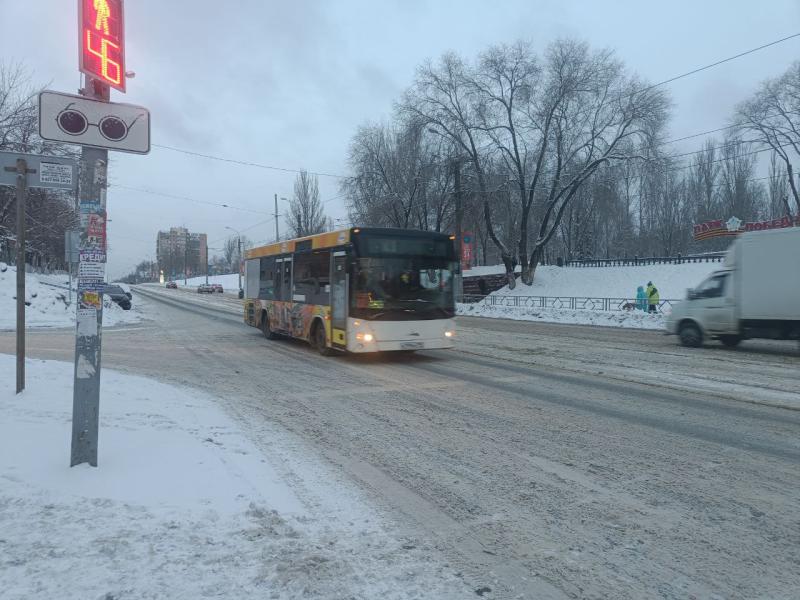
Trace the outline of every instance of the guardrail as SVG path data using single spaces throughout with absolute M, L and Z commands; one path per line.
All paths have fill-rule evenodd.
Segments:
M 503 307 L 575 310 L 590 310 L 612 312 L 638 310 L 636 298 L 590 297 L 550 296 L 531 296 L 497 295 L 479 296 L 463 295 L 461 302 L 467 304 L 478 304 Z M 658 312 L 664 312 L 673 308 L 681 300 L 673 299 L 663 299 L 658 302 L 657 308 Z
M 679 254 L 673 257 L 634 257 L 599 259 L 592 258 L 571 260 L 565 262 L 565 266 L 570 267 L 598 267 L 621 266 L 636 266 L 660 264 L 676 264 L 710 262 L 722 262 L 727 252 L 709 252 L 711 253 L 684 255 Z

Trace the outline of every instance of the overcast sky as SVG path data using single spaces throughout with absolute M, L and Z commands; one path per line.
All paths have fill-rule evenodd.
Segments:
M 365 1 L 247 0 L 126 0 L 127 68 L 136 72 L 125 95 L 112 91 L 112 100 L 144 105 L 152 112 L 152 143 L 280 167 L 346 175 L 346 147 L 359 123 L 385 120 L 399 94 L 412 80 L 416 66 L 451 49 L 471 59 L 488 45 L 526 39 L 539 50 L 558 37 L 585 38 L 593 47 L 612 47 L 628 67 L 653 83 L 800 31 L 800 0 L 676 0 L 658 3 L 629 0 L 426 1 L 420 0 Z M 177 225 L 208 234 L 212 256 L 233 227 L 257 242 L 274 238 L 273 194 L 290 198 L 295 174 L 213 161 L 155 147 L 147 157 L 115 153 L 110 166 L 109 213 L 109 277 L 121 276 L 142 259 L 155 257 L 156 231 Z M 21 60 L 30 68 L 33 82 L 74 94 L 81 85 L 77 69 L 77 2 L 73 0 L 0 0 L 3 30 L 0 40 L 0 60 Z M 668 85 L 675 107 L 670 133 L 677 137 L 726 125 L 734 105 L 748 95 L 762 79 L 782 73 L 800 54 L 800 37 Z M 347 217 L 335 177 L 320 177 L 320 187 L 327 213 L 334 218 Z M 195 202 L 135 191 L 129 187 L 189 198 Z M 698 138 L 679 148 L 694 151 L 703 141 Z M 249 210 L 216 207 L 207 203 L 225 203 Z

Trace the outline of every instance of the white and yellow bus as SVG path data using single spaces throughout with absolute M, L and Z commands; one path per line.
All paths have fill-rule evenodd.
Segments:
M 359 353 L 382 351 L 408 351 L 452 347 L 454 343 L 454 276 L 458 267 L 455 255 L 453 237 L 440 233 L 410 230 L 371 228 L 352 228 L 272 244 L 252 249 L 246 252 L 244 318 L 247 324 L 261 329 L 268 340 L 287 336 L 307 340 L 324 355 L 337 351 Z

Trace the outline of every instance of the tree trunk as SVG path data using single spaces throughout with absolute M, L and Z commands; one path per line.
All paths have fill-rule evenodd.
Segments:
M 787 174 L 789 182 L 790 187 L 792 191 L 797 207 L 797 214 L 800 215 L 800 195 L 795 184 L 794 179 L 793 168 L 791 163 L 787 161 Z
M 529 272 L 528 267 L 527 242 L 528 232 L 528 211 L 526 210 L 522 213 L 520 229 L 519 252 L 519 257 L 521 269 L 521 280 L 523 284 L 530 286 L 532 283 L 532 276 Z
M 523 277 L 527 278 L 530 283 L 526 285 L 532 285 L 535 276 L 535 272 L 543 256 L 543 247 L 539 245 L 535 245 L 534 249 L 531 255 L 530 261 L 527 266 L 527 271 L 523 271 Z

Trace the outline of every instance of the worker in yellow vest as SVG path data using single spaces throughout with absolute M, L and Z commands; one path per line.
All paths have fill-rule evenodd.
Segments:
M 656 313 L 658 308 L 659 300 L 660 299 L 658 289 L 654 286 L 652 282 L 648 282 L 646 291 L 648 303 L 648 313 Z

